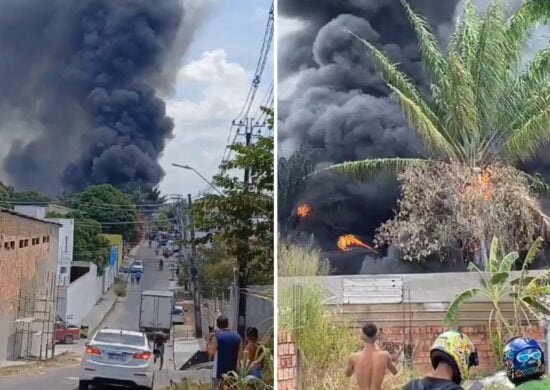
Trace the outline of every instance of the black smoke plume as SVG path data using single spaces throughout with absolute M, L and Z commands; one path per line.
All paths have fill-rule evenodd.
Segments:
M 165 104 L 159 96 L 159 88 L 169 86 L 174 76 L 174 50 L 179 50 L 184 17 L 184 9 L 182 0 L 1 0 L 0 17 L 0 116 L 9 119 L 0 125 L 0 137 L 11 140 L 12 146 L 4 161 L 4 169 L 13 185 L 22 189 L 33 188 L 52 194 L 67 190 L 77 190 L 89 184 L 109 183 L 120 187 L 133 181 L 151 185 L 158 184 L 164 174 L 157 160 L 174 128 L 173 121 L 166 116 Z
M 279 95 L 284 97 L 279 101 L 278 138 L 285 148 L 294 149 L 305 146 L 323 151 L 322 165 L 366 158 L 399 157 L 419 157 L 423 155 L 422 144 L 414 131 L 409 128 L 399 107 L 388 96 L 388 91 L 361 43 L 343 30 L 350 30 L 381 48 L 403 70 L 411 76 L 420 88 L 427 88 L 427 82 L 421 64 L 417 41 L 400 0 L 326 0 L 313 2 L 305 0 L 279 0 L 279 16 L 301 21 L 302 27 L 282 38 L 279 43 Z M 372 240 L 377 227 L 393 215 L 398 193 L 395 179 L 382 178 L 359 183 L 336 177 L 309 181 L 303 199 L 298 203 L 306 203 L 319 212 L 308 219 L 294 220 L 295 230 L 313 233 L 322 250 L 327 253 L 337 273 L 370 273 L 439 271 L 464 268 L 464 264 L 442 266 L 437 259 L 430 259 L 424 265 L 412 264 L 397 261 L 395 248 L 386 248 L 377 260 L 362 250 L 342 254 L 336 248 L 336 239 L 340 234 L 352 233 L 366 240 Z M 454 22 L 461 9 L 458 0 L 435 1 L 431 0 L 407 0 L 411 7 L 426 18 L 444 45 L 454 27 Z M 331 213 L 326 206 L 332 204 L 338 205 Z M 288 86 L 294 87 L 291 92 L 284 90 Z

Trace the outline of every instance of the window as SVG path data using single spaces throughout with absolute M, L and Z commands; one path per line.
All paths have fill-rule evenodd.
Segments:
M 32 241 L 32 245 L 36 245 L 40 244 L 40 239 L 38 236 L 37 238 L 33 238 Z
M 60 273 L 63 274 L 67 273 L 67 267 L 61 267 L 60 269 Z
M 65 253 L 69 252 L 68 251 L 68 238 L 69 237 L 65 236 Z
M 10 244 L 9 242 L 5 242 L 4 245 L 4 249 L 6 250 L 10 250 Z
M 45 243 L 49 243 L 49 236 L 44 236 L 43 239 L 43 241 L 41 242 Z
M 29 245 L 29 241 L 30 240 L 26 239 L 24 241 L 24 247 L 28 247 Z
M 10 248 L 11 250 L 15 250 L 15 241 L 11 241 L 10 244 Z
M 19 243 L 19 248 L 23 248 L 24 246 L 24 240 L 20 240 Z

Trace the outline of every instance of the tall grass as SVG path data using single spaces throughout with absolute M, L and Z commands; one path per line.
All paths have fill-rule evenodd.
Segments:
M 342 323 L 341 319 L 337 319 L 339 313 L 328 311 L 325 306 L 326 300 L 324 287 L 320 284 L 313 282 L 303 282 L 301 287 L 294 286 L 287 283 L 283 279 L 279 285 L 281 289 L 278 302 L 279 328 L 291 331 L 297 343 L 301 364 L 301 372 L 299 376 L 305 388 L 326 389 L 348 389 L 355 388 L 354 382 L 345 376 L 345 368 L 350 354 L 361 350 L 363 346 L 360 340 L 358 331 L 352 328 L 351 323 Z M 321 263 L 319 254 L 315 251 L 308 247 L 286 246 L 281 245 L 279 251 L 279 269 L 283 276 L 313 276 L 322 274 L 326 269 Z M 396 389 L 401 389 L 414 375 L 407 367 L 402 353 L 397 362 L 399 372 L 397 376 L 387 378 L 383 386 L 383 390 Z
M 303 246 L 288 245 L 283 243 L 279 245 L 278 256 L 278 277 L 290 277 L 305 276 L 326 275 L 329 271 L 328 263 L 325 261 L 321 262 L 318 251 L 313 248 L 311 244 L 301 247 Z

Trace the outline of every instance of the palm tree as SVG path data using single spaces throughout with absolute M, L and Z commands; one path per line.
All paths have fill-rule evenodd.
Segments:
M 488 327 L 491 333 L 493 350 L 496 358 L 495 362 L 501 362 L 503 344 L 506 340 L 519 334 L 523 324 L 528 323 L 530 318 L 536 318 L 542 315 L 550 315 L 550 307 L 546 299 L 550 292 L 550 271 L 545 271 L 536 277 L 529 275 L 528 267 L 540 253 L 543 243 L 541 238 L 537 239 L 529 250 L 518 278 L 514 278 L 511 273 L 512 267 L 519 258 L 518 252 L 512 252 L 502 256 L 499 239 L 493 238 L 487 272 L 482 271 L 471 262 L 470 266 L 473 271 L 477 272 L 480 277 L 481 286 L 465 290 L 454 297 L 447 310 L 444 319 L 445 325 L 458 325 L 460 308 L 465 303 L 475 297 L 483 297 L 493 306 L 488 314 Z M 514 319 L 510 322 L 503 313 L 502 304 L 507 299 L 513 306 Z
M 408 76 L 399 70 L 386 55 L 373 45 L 349 31 L 365 45 L 386 84 L 401 107 L 411 127 L 416 130 L 426 144 L 427 158 L 384 158 L 342 163 L 326 168 L 356 179 L 364 179 L 381 171 L 389 171 L 395 174 L 420 167 L 459 164 L 465 169 L 483 173 L 489 166 L 500 164 L 515 166 L 532 158 L 542 145 L 550 140 L 550 49 L 540 51 L 528 65 L 522 66 L 522 54 L 532 31 L 538 22 L 548 22 L 550 18 L 550 2 L 543 0 L 527 0 L 511 17 L 503 0 L 493 0 L 483 17 L 470 0 L 466 0 L 463 15 L 450 39 L 447 52 L 442 51 L 435 36 L 424 19 L 413 11 L 406 2 L 402 2 L 418 40 L 424 66 L 430 81 L 429 95 L 423 94 Z M 539 179 L 518 171 L 518 175 L 528 180 L 535 187 L 548 190 L 548 186 Z M 486 252 L 484 243 L 482 239 L 482 253 Z

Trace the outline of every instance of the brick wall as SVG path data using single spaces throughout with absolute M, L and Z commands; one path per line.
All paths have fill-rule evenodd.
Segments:
M 446 330 L 442 327 L 423 327 L 405 328 L 394 327 L 390 328 L 381 328 L 383 341 L 397 347 L 409 344 L 413 347 L 413 365 L 414 369 L 422 373 L 429 373 L 432 369 L 429 357 L 429 353 L 431 346 L 438 335 Z M 479 372 L 489 371 L 495 368 L 494 356 L 491 345 L 490 336 L 485 326 L 467 326 L 462 328 L 462 331 L 470 337 L 477 349 L 479 354 L 480 366 L 472 370 L 472 373 Z M 524 329 L 523 334 L 534 338 L 540 341 L 544 341 L 544 328 L 537 326 Z
M 277 360 L 278 378 L 277 389 L 282 390 L 297 390 L 297 358 L 296 347 L 291 332 L 282 330 L 278 332 L 278 336 L 277 341 L 278 345 Z
M 14 357 L 14 348 L 15 322 L 20 301 L 20 296 L 31 296 L 39 298 L 45 298 L 47 292 L 50 288 L 49 281 L 54 283 L 57 266 L 57 234 L 58 226 L 53 224 L 0 211 L 0 360 Z M 22 313 L 25 317 L 33 314 L 32 306 L 37 311 L 53 310 L 54 302 L 28 300 L 29 313 Z M 41 317 L 37 313 L 36 317 Z
M 430 349 L 436 337 L 447 329 L 440 327 L 415 327 L 411 328 L 395 327 L 380 328 L 384 347 L 393 352 L 400 350 L 405 345 L 410 343 L 413 348 L 413 366 L 414 370 L 426 375 L 432 371 L 429 355 Z M 278 375 L 278 389 L 285 390 L 296 390 L 297 378 L 297 359 L 296 348 L 291 333 L 287 331 L 278 331 L 278 357 L 277 361 Z M 495 363 L 489 335 L 485 326 L 462 327 L 462 331 L 468 335 L 478 350 L 480 363 L 479 367 L 472 369 L 471 373 L 492 371 L 495 367 Z M 543 343 L 545 337 L 543 327 L 537 326 L 525 327 L 522 333 Z

